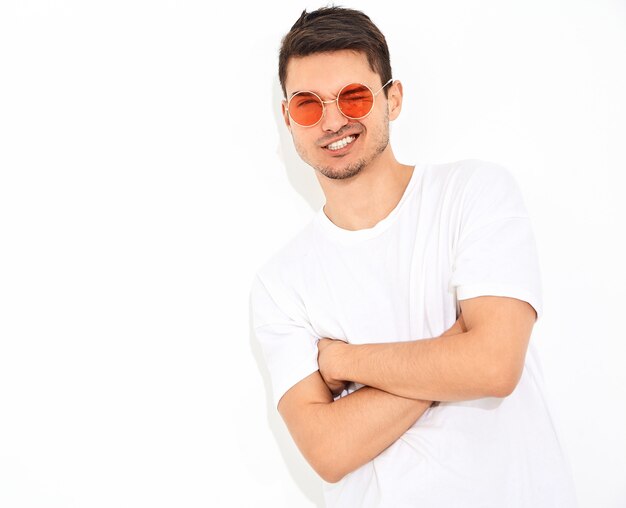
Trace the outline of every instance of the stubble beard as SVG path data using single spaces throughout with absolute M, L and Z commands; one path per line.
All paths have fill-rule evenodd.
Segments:
M 317 171 L 329 179 L 340 180 L 351 178 L 358 174 L 367 166 L 375 160 L 387 147 L 389 143 L 389 122 L 386 110 L 385 113 L 384 124 L 380 133 L 380 139 L 373 152 L 368 157 L 364 157 L 342 168 L 335 168 L 318 164 L 312 164 L 306 154 L 306 150 L 297 143 L 295 143 L 295 147 L 302 160 L 311 166 Z
M 378 157 L 385 149 L 388 144 L 388 135 L 385 140 L 384 138 L 375 149 L 373 154 L 367 158 L 362 158 L 353 163 L 346 166 L 340 169 L 335 169 L 334 167 L 319 165 L 313 167 L 327 178 L 337 180 L 348 179 L 360 173 L 364 167 L 365 167 Z

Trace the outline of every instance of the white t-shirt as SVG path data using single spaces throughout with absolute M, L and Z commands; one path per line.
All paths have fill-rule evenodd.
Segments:
M 440 335 L 456 322 L 460 300 L 485 295 L 513 297 L 531 303 L 540 318 L 542 311 L 540 272 L 531 224 L 522 196 L 513 176 L 504 167 L 478 159 L 438 165 L 417 164 L 402 198 L 390 214 L 371 228 L 351 232 L 334 225 L 321 208 L 310 223 L 259 269 L 252 286 L 253 327 L 264 354 L 272 380 L 274 404 L 294 385 L 318 369 L 316 344 L 320 337 L 338 338 L 354 344 L 416 340 Z M 323 483 L 327 507 L 566 508 L 576 506 L 570 475 L 543 396 L 541 373 L 532 339 L 519 385 L 509 397 L 445 403 L 429 408 L 403 436 L 372 460 L 334 484 Z M 360 387 L 352 385 L 341 397 Z

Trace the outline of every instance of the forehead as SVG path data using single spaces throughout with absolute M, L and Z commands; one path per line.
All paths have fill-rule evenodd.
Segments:
M 358 81 L 371 87 L 379 86 L 380 78 L 371 68 L 364 53 L 351 50 L 342 50 L 325 53 L 319 53 L 303 57 L 292 57 L 288 62 L 285 82 L 287 97 L 297 91 L 307 90 L 322 94 L 331 96 L 337 93 L 340 88 L 346 84 Z

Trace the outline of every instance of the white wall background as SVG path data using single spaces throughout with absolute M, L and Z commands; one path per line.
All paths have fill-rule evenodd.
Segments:
M 299 455 L 267 397 L 268 377 L 252 337 L 248 293 L 255 270 L 311 218 L 324 200 L 312 170 L 298 160 L 280 120 L 276 69 L 279 40 L 306 6 L 310 10 L 321 4 L 296 1 L 216 3 L 176 0 L 84 2 L 76 0 L 12 0 L 0 2 L 0 507 L 97 507 L 322 506 L 321 486 Z M 626 4 L 623 0 L 427 1 L 344 1 L 367 12 L 388 37 L 395 78 L 404 82 L 405 108 L 391 135 L 400 162 L 443 162 L 473 157 L 504 163 L 517 177 L 532 215 L 543 269 L 545 316 L 535 329 L 556 422 L 572 464 L 581 507 L 626 507 L 626 393 L 624 311 L 625 266 Z

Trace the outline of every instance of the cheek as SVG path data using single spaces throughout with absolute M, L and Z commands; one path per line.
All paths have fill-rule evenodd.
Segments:
M 307 162 L 311 160 L 311 157 L 314 152 L 316 148 L 315 143 L 306 136 L 301 135 L 300 133 L 295 133 L 292 129 L 292 137 L 294 146 L 296 151 L 300 156 L 303 159 Z
M 310 133 L 299 131 L 299 132 L 292 128 L 292 137 L 295 143 L 302 147 L 306 148 L 310 150 L 314 149 L 316 146 L 316 137 Z

